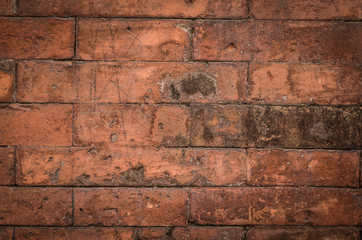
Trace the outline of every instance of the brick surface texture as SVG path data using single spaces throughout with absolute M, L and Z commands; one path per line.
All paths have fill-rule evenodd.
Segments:
M 99 240 L 193 239 L 206 240 L 359 240 L 362 236 L 362 176 L 361 172 L 362 112 L 362 0 L 38 0 L 0 0 L 0 240 Z

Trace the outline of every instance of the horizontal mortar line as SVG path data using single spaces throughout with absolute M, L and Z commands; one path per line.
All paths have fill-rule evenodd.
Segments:
M 95 149 L 100 150 L 116 150 L 133 149 L 137 150 L 138 149 L 145 149 L 150 150 L 154 149 L 155 151 L 171 149 L 178 150 L 176 149 L 183 150 L 195 150 L 199 149 L 201 150 L 205 149 L 212 150 L 223 150 L 227 151 L 231 149 L 239 150 L 244 151 L 248 149 L 269 150 L 273 150 L 300 151 L 304 150 L 309 152 L 314 151 L 337 151 L 346 152 L 348 151 L 353 152 L 357 152 L 361 149 L 345 149 L 327 148 L 329 149 L 323 148 L 285 148 L 276 146 L 266 147 L 224 147 L 212 146 L 208 147 L 198 146 L 178 146 L 173 147 L 161 146 L 106 146 L 49 146 L 20 146 L 18 145 L 14 146 L 8 145 L 4 145 L 0 147 L 1 148 L 12 148 L 17 147 L 17 150 L 26 149 L 35 149 L 39 148 L 48 149 L 67 149 L 71 148 L 77 150 L 91 150 Z
M 94 59 L 96 60 L 88 59 L 80 59 L 76 58 L 62 59 L 53 59 L 49 58 L 39 59 L 18 59 L 4 58 L 0 58 L 0 61 L 12 61 L 25 62 L 29 61 L 40 62 L 64 62 L 85 63 L 89 62 L 110 63 L 180 63 L 184 64 L 189 63 L 189 64 L 194 63 L 194 64 L 199 63 L 209 64 L 210 63 L 218 63 L 222 64 L 229 63 L 243 63 L 248 64 L 246 63 L 252 64 L 256 63 L 261 64 L 269 64 L 273 63 L 277 64 L 304 65 L 311 65 L 332 66 L 362 66 L 362 62 L 360 63 L 346 63 L 316 62 L 301 62 L 279 61 L 265 61 L 243 60 L 238 61 L 236 60 L 217 60 L 197 59 L 181 61 L 177 60 L 172 61 L 152 60 L 136 60 L 132 59 L 126 60 L 118 59 Z
M 169 190 L 176 189 L 180 190 L 201 189 L 243 189 L 333 189 L 339 189 L 362 190 L 361 188 L 357 187 L 332 186 L 282 186 L 278 185 L 270 186 L 215 186 L 188 186 L 184 185 L 170 186 L 124 186 L 126 185 L 121 186 L 99 185 L 98 186 L 66 185 L 57 185 L 59 186 L 51 185 L 0 185 L 0 187 L 13 188 L 22 188 L 45 189 L 49 188 L 70 189 L 100 189 L 98 188 L 107 189 L 156 189 L 154 190 L 161 189 L 171 189 Z
M 0 224 L 0 227 L 4 227 L 27 228 L 65 228 L 69 229 L 76 228 L 74 229 L 85 228 L 142 228 L 180 228 L 205 227 L 210 228 L 217 227 L 230 228 L 228 227 L 242 228 L 247 227 L 245 228 L 258 227 L 273 227 L 277 228 L 281 227 L 294 228 L 318 228 L 316 229 L 323 228 L 344 228 L 353 229 L 358 228 L 362 227 L 359 225 L 272 225 L 270 224 L 254 225 L 247 224 L 243 225 L 228 225 L 216 224 L 214 225 L 210 224 L 200 225 L 202 224 L 184 225 L 180 225 L 158 226 L 146 226 L 142 225 L 138 226 L 134 226 L 120 225 L 116 226 L 98 225 L 93 224 L 87 225 L 74 225 L 76 226 L 68 225 L 64 225 L 66 226 L 60 225 L 22 225 Z
M 115 188 L 130 189 L 175 189 L 204 188 L 215 189 L 213 188 L 232 189 L 236 189 L 254 188 L 258 189 L 262 188 L 271 189 L 279 188 L 306 189 L 349 189 L 353 190 L 362 189 L 358 186 L 354 187 L 350 186 L 326 186 L 304 185 L 290 185 L 286 186 L 280 185 L 271 185 L 261 186 L 247 185 L 237 186 L 223 185 L 207 186 L 185 185 L 166 186 L 158 185 L 151 185 L 153 186 L 147 185 L 134 186 L 122 185 L 117 186 L 103 185 L 92 185 L 88 186 L 84 185 L 29 185 L 22 185 L 19 184 L 15 185 L 0 185 L 0 187 L 19 188 L 59 188 L 82 189 L 95 189 L 99 188 L 108 189 L 117 189 Z
M 344 62 L 340 63 L 322 62 L 300 62 L 280 61 L 262 61 L 246 60 L 242 61 L 234 60 L 217 60 L 199 59 L 194 59 L 190 61 L 197 62 L 216 63 L 251 63 L 249 64 L 258 63 L 280 63 L 291 64 L 310 65 L 320 65 L 339 66 L 361 66 L 362 64 L 362 63 L 348 63 Z
M 277 150 L 305 150 L 309 151 L 316 150 L 330 150 L 349 151 L 355 151 L 360 150 L 360 147 L 351 147 L 347 148 L 339 147 L 341 148 L 332 147 L 328 148 L 314 147 L 299 147 L 301 148 L 295 147 L 291 147 L 289 148 L 281 146 L 242 146 L 238 147 L 222 146 L 188 146 L 188 148 L 193 149 L 197 148 L 200 149 L 216 149 L 214 148 L 221 149 L 246 149 L 244 150 L 251 149 L 261 149 L 270 150 L 268 149 Z M 165 146 L 164 148 L 172 149 L 176 149 L 181 147 Z
M 252 149 L 273 150 L 299 150 L 314 151 L 318 150 L 343 151 L 359 151 L 361 147 L 339 148 L 323 148 L 319 147 L 311 148 L 304 147 L 298 148 L 294 147 L 288 148 L 281 146 L 266 146 L 262 147 L 256 146 L 242 146 L 238 147 L 228 146 L 149 146 L 145 145 L 131 146 L 121 145 L 123 146 L 109 146 L 107 147 L 103 146 L 81 145 L 57 146 L 38 146 L 16 145 L 1 145 L 0 143 L 0 148 L 12 148 L 16 147 L 21 148 L 37 148 L 60 149 L 76 148 L 83 149 L 117 149 L 128 148 L 137 149 L 142 148 L 146 149 L 146 148 L 150 149 L 154 148 L 155 149 L 196 149 L 208 149 L 223 150 L 221 149 L 227 150 L 231 149 L 242 150 Z
M 58 102 L 24 102 L 19 101 L 15 102 L 0 102 L 0 108 L 8 106 L 21 105 L 33 106 L 34 105 L 66 105 L 70 106 L 74 105 L 105 106 L 163 106 L 176 106 L 197 107 L 206 106 L 204 107 L 215 106 L 237 106 L 252 107 L 256 106 L 265 107 L 284 107 L 307 108 L 336 108 L 340 108 L 344 109 L 349 108 L 358 108 L 362 106 L 362 103 L 355 104 L 351 105 L 340 105 L 310 104 L 280 104 L 264 103 L 242 102 L 211 102 L 207 103 L 195 102 L 162 102 L 154 103 L 132 102 L 122 102 L 118 103 L 104 102 Z
M 75 18 L 82 19 L 103 19 L 108 20 L 106 19 L 123 20 L 174 20 L 195 21 L 199 21 L 197 20 L 204 21 L 274 21 L 297 22 L 323 22 L 350 23 L 350 22 L 354 23 L 358 23 L 362 22 L 362 20 L 356 19 L 283 19 L 279 18 L 275 19 L 267 18 L 249 18 L 248 16 L 242 17 L 234 17 L 230 18 L 224 17 L 176 17 L 178 16 L 164 17 L 140 16 L 141 17 L 133 16 L 127 16 L 123 15 L 115 16 L 99 16 L 73 15 L 63 15 L 61 14 L 57 15 L 56 14 L 52 15 L 45 16 L 39 15 L 0 15 L 0 17 L 7 18 L 39 18 L 62 19 L 71 19 Z

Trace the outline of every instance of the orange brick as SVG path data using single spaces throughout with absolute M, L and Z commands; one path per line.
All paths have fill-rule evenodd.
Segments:
M 22 147 L 17 150 L 17 184 L 22 185 L 81 185 L 94 186 L 98 185 L 107 186 L 227 186 L 237 186 L 244 185 L 246 177 L 245 170 L 245 160 L 246 156 L 244 150 L 222 149 L 161 149 L 157 150 L 153 148 L 105 148 L 28 148 Z
M 0 187 L 0 225 L 58 225 L 62 226 L 69 225 L 71 222 L 72 206 L 71 189 L 53 188 L 26 188 L 4 187 Z
M 258 19 L 307 19 L 316 20 L 320 19 L 329 20 L 361 20 L 361 2 L 358 0 L 348 0 L 350 1 L 340 0 L 323 1 L 317 0 L 285 0 L 281 1 L 275 0 L 251 0 L 250 5 L 251 17 Z
M 14 105 L 6 105 L 0 107 L 0 145 L 15 145 L 38 146 L 70 146 L 72 143 L 72 106 L 68 105 Z
M 360 203 L 361 193 L 361 189 L 304 188 L 223 188 L 191 188 L 190 213 L 190 221 L 196 224 L 205 225 L 205 224 L 218 225 L 311 225 L 330 226 L 339 225 L 352 226 L 361 224 L 360 213 L 361 215 Z
M 13 61 L 0 61 L 0 102 L 12 102 L 14 99 L 14 91 L 15 71 L 15 65 Z
M 359 151 L 337 151 L 315 150 L 311 151 L 301 150 L 278 150 L 250 149 L 248 151 L 247 166 L 248 184 L 259 186 L 268 186 L 278 185 L 301 186 L 305 185 L 310 186 L 336 186 L 359 187 Z
M 71 239 L 74 240 L 82 240 L 86 239 L 91 240 L 105 240 L 128 239 L 136 239 L 133 229 L 129 228 L 101 228 L 97 227 L 81 228 L 48 228 L 50 227 L 45 228 L 39 227 L 33 228 L 27 227 L 15 228 L 15 238 L 21 240 L 30 240 L 47 239 L 51 236 L 55 240 Z
M 0 15 L 14 15 L 15 13 L 15 0 L 0 0 Z
M 143 60 L 164 61 L 188 59 L 190 55 L 189 42 L 189 37 L 191 30 L 190 23 L 186 21 L 176 20 L 127 20 L 127 21 L 116 19 L 82 19 L 78 21 L 77 38 L 77 58 L 87 60 Z
M 65 59 L 73 57 L 74 47 L 74 20 L 70 19 L 62 19 L 26 18 L 4 18 L 0 18 L 0 58 L 25 59 L 33 58 L 34 59 L 47 59 L 51 58 L 56 59 Z
M 11 185 L 15 183 L 15 149 L 13 148 L 0 148 L 0 185 Z
M 276 63 L 252 63 L 250 66 L 250 78 L 248 88 L 248 100 L 252 102 L 262 102 L 276 104 L 298 104 L 302 103 L 307 104 L 311 103 L 324 104 L 332 104 L 341 105 L 358 104 L 361 99 L 360 95 L 361 91 L 360 81 L 361 77 L 361 70 L 360 66 L 343 66 L 321 65 L 278 64 Z
M 195 33 L 193 37 L 194 47 L 194 59 L 199 60 L 244 61 L 270 61 L 304 63 L 326 63 L 357 64 L 362 62 L 362 54 L 360 54 L 359 41 L 362 37 L 362 25 L 357 23 L 335 22 L 312 22 L 260 21 L 197 21 L 195 25 Z
M 253 227 L 248 231 L 246 240 L 253 240 L 276 239 L 293 239 L 297 240 L 314 239 L 328 239 L 351 240 L 359 240 L 359 233 L 358 229 L 354 228 L 321 228 L 299 227 Z
M 94 189 L 75 189 L 75 215 L 74 217 L 75 225 L 85 226 L 91 224 L 101 224 L 107 226 L 115 226 L 119 225 L 126 226 L 185 226 L 187 223 L 187 211 L 188 193 L 182 189 L 145 189 L 125 188 L 113 189 L 98 188 Z
M 116 1 L 108 0 L 81 0 L 75 2 L 71 0 L 56 0 L 51 2 L 44 0 L 35 0 L 31 1 L 21 0 L 19 2 L 18 11 L 20 15 L 31 16 L 69 16 L 106 17 L 136 17 L 191 18 L 243 18 L 247 17 L 247 13 L 246 0 L 227 1 L 217 0 L 219 1 L 211 0 L 184 1 L 174 0 L 163 1 L 155 0 L 149 0 L 141 4 L 136 0 L 120 0 Z
M 80 145 L 117 146 L 159 146 L 163 145 L 170 146 L 184 146 L 188 145 L 189 137 L 189 108 L 177 105 L 165 105 L 161 106 L 149 105 L 142 106 L 138 105 L 100 105 L 96 106 L 88 105 L 77 105 L 75 109 L 74 132 L 75 130 L 75 144 Z
M 112 62 L 104 63 L 36 61 L 37 62 L 28 61 L 18 63 L 17 100 L 21 102 L 63 102 L 70 103 L 74 102 L 85 103 L 90 103 L 94 101 L 101 103 L 149 103 L 172 102 L 235 102 L 246 101 L 246 88 L 247 66 L 243 63 L 212 63 L 208 64 L 194 63 L 164 63 L 160 62 L 154 63 L 116 63 Z

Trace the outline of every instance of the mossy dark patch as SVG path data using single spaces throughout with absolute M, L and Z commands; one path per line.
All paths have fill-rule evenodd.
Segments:
M 90 175 L 85 173 L 84 173 L 76 178 L 77 183 L 84 184 L 89 184 L 91 183 L 89 179 L 90 179 Z
M 144 180 L 144 168 L 142 165 L 138 167 L 130 168 L 130 169 L 126 171 L 121 173 L 120 176 L 121 182 L 132 183 L 142 183 Z
M 188 74 L 181 82 L 181 91 L 189 95 L 193 95 L 197 93 L 201 93 L 204 97 L 208 96 L 212 94 L 216 94 L 216 89 L 214 81 L 209 77 L 202 73 L 196 73 L 192 74 Z
M 204 126 L 204 131 L 203 138 L 208 142 L 212 141 L 213 139 L 213 134 L 211 130 L 208 128 L 210 127 Z
M 170 85 L 171 94 L 171 98 L 174 100 L 179 100 L 181 96 L 179 92 L 175 87 L 173 83 Z
M 184 146 L 187 145 L 187 139 L 186 137 L 179 134 L 175 137 L 175 143 L 180 146 Z

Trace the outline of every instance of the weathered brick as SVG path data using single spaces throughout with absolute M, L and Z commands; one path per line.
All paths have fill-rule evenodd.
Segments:
M 78 21 L 77 38 L 77 58 L 87 60 L 143 60 L 164 61 L 188 59 L 190 55 L 189 42 L 189 37 L 191 30 L 190 23 L 186 21 L 176 20 L 130 20 L 126 21 L 117 19 L 82 19 Z
M 31 148 L 23 147 L 17 149 L 17 184 L 22 185 L 80 185 L 95 186 L 99 185 L 106 186 L 237 186 L 244 185 L 246 179 L 245 168 L 245 161 L 246 155 L 244 150 L 224 149 L 162 149 L 157 150 L 153 148 L 42 148 Z
M 320 19 L 327 20 L 361 20 L 361 2 L 358 0 L 333 0 L 329 1 L 311 0 L 285 0 L 281 1 L 277 0 L 251 0 L 250 5 L 251 17 L 258 19 L 307 19 L 316 20 Z
M 81 0 L 75 2 L 71 0 L 57 0 L 53 1 L 39 0 L 28 1 L 26 0 L 20 0 L 18 4 L 18 11 L 20 15 L 27 16 L 69 16 L 106 17 L 137 17 L 178 18 L 243 18 L 247 17 L 247 11 L 246 0 L 229 1 L 217 0 L 206 0 L 188 1 L 170 0 L 166 1 L 150 0 L 140 3 L 136 0 L 120 0 L 116 1 L 108 0 Z
M 72 206 L 71 189 L 55 188 L 26 188 L 4 187 L 0 187 L 0 225 L 58 225 L 62 226 L 69 225 L 71 222 Z
M 233 105 L 222 106 L 218 105 L 196 105 L 192 107 L 192 122 L 191 141 L 191 145 L 198 146 L 221 146 L 226 147 L 247 146 L 247 139 L 243 136 L 241 120 L 246 113 L 247 109 L 239 106 Z
M 169 146 L 184 146 L 188 145 L 189 139 L 189 111 L 188 107 L 177 105 L 165 105 L 161 106 L 151 105 L 99 105 L 95 106 L 91 105 L 77 105 L 75 109 L 74 129 L 75 133 L 75 144 L 80 145 L 117 146 L 158 146 L 162 145 Z
M 15 149 L 13 148 L 2 148 L 1 146 L 0 151 L 0 185 L 11 185 L 15 183 Z
M 305 185 L 310 186 L 336 186 L 359 187 L 359 151 L 336 151 L 314 150 L 309 151 L 305 150 L 281 150 L 249 149 L 247 161 L 247 179 L 248 184 L 258 186 L 269 186 L 278 185 L 301 186 Z
M 0 239 L 5 239 L 3 240 L 9 239 L 13 239 L 13 228 L 11 227 L 0 227 Z
M 276 104 L 284 103 L 291 104 L 309 103 L 346 105 L 351 104 L 358 104 L 361 100 L 361 89 L 360 80 L 362 76 L 360 66 L 344 66 L 322 65 L 310 65 L 267 63 L 252 63 L 250 66 L 250 78 L 248 88 L 248 102 L 262 102 Z
M 15 66 L 15 65 L 13 61 L 0 61 L 0 102 L 12 102 L 14 99 L 14 95 L 13 97 L 14 91 L 15 71 L 14 72 Z
M 360 145 L 358 141 L 361 127 L 359 116 L 360 109 L 356 107 L 345 108 L 325 107 L 259 106 L 243 106 L 229 105 L 225 106 L 215 105 L 196 105 L 191 107 L 192 113 L 192 125 L 191 144 L 195 146 L 213 146 L 254 147 L 252 146 L 263 147 L 272 146 L 290 148 L 356 148 Z
M 197 239 L 201 240 L 216 239 L 234 239 L 243 240 L 244 238 L 244 229 L 241 227 L 190 227 L 186 228 L 175 228 L 172 234 L 173 239 L 183 239 L 190 240 Z
M 77 228 L 45 228 L 39 227 L 33 228 L 25 227 L 15 228 L 15 239 L 20 240 L 29 240 L 48 239 L 50 238 L 56 240 L 70 239 L 75 240 L 82 240 L 86 239 L 91 240 L 105 240 L 128 239 L 136 239 L 133 229 L 129 228 L 101 228 L 97 227 Z
M 302 240 L 309 239 L 325 239 L 348 240 L 359 240 L 359 233 L 358 229 L 354 228 L 321 228 L 299 227 L 253 227 L 248 231 L 246 240 L 263 240 L 267 239 L 271 240 L 288 239 Z
M 276 61 L 285 62 L 316 63 L 344 63 L 357 64 L 362 62 L 362 55 L 359 46 L 359 41 L 362 37 L 362 24 L 357 23 L 335 22 L 311 22 L 261 21 L 197 21 L 195 25 L 195 33 L 193 37 L 194 47 L 194 59 L 199 60 L 246 61 Z
M 361 189 L 308 188 L 220 188 L 191 188 L 190 213 L 190 221 L 197 224 L 203 225 L 207 224 L 216 225 L 317 225 L 325 226 L 340 225 L 352 226 L 361 224 L 360 213 Z
M 15 145 L 38 146 L 70 146 L 72 143 L 72 114 L 73 108 L 69 105 L 0 105 L 0 145 Z
M 244 239 L 245 232 L 242 227 L 178 227 L 174 228 L 162 227 L 145 227 L 139 228 L 117 227 L 110 228 L 100 227 L 69 227 L 65 228 L 61 227 L 17 227 L 15 230 L 15 239 L 26 240 L 47 239 L 50 237 L 55 240 L 68 239 L 80 240 L 87 239 L 94 240 L 98 239 L 103 240 L 130 239 L 134 240 L 138 239 L 143 240 L 148 240 L 152 239 L 156 240 L 183 239 L 189 240 L 198 239 L 202 240 L 205 239 Z M 12 237 L 12 228 L 0 228 L 0 233 L 7 234 Z
M 15 13 L 15 0 L 0 0 L 0 15 L 14 15 Z
M 28 61 L 18 63 L 17 100 L 21 102 L 68 102 L 90 103 L 94 101 L 101 103 L 138 103 L 183 102 L 238 102 L 246 100 L 246 90 L 247 66 L 243 63 L 212 63 L 208 64 L 194 63 L 118 63 L 110 62 L 106 63 L 72 62 Z
M 250 106 L 248 115 L 244 121 L 247 132 L 249 146 L 276 146 L 288 148 L 358 148 L 361 129 L 361 123 L 359 119 L 359 108 L 309 107 L 274 107 Z
M 75 189 L 74 197 L 75 201 L 75 215 L 74 220 L 75 225 L 85 226 L 91 224 L 101 224 L 107 226 L 114 226 L 118 225 L 127 226 L 183 226 L 187 225 L 187 211 L 188 193 L 182 189 L 144 189 L 126 188 L 112 189 L 99 188 L 95 189 Z
M 41 18 L 4 18 L 0 18 L 0 58 L 25 59 L 33 58 L 34 59 L 47 59 L 51 58 L 56 59 L 64 59 L 73 57 L 74 47 L 74 20 L 70 19 L 57 19 L 51 18 L 47 19 Z

